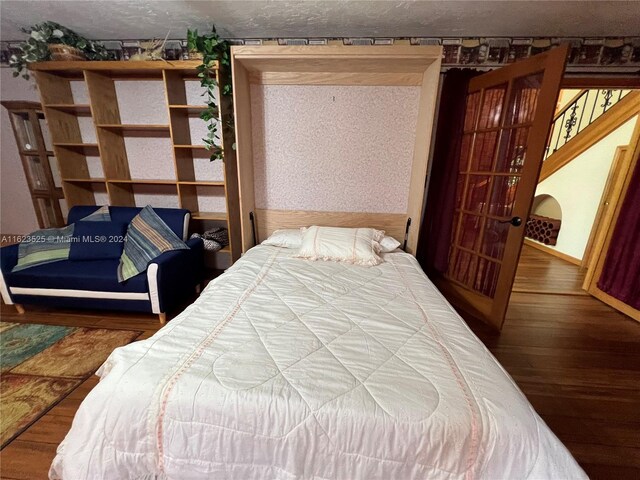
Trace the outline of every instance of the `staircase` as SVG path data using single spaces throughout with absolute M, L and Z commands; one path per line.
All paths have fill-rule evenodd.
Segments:
M 547 178 L 635 115 L 640 114 L 640 90 L 598 90 L 582 90 L 565 106 L 554 117 L 539 181 L 540 182 Z

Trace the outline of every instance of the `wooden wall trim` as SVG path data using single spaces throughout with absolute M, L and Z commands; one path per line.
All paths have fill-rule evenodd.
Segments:
M 551 255 L 566 261 L 572 264 L 579 266 L 581 265 L 581 260 L 572 256 L 571 256 L 542 244 L 528 238 L 524 238 L 524 244 L 532 247 L 543 252 Z
M 593 145 L 604 138 L 617 128 L 634 116 L 640 114 L 640 91 L 635 91 L 630 93 L 584 129 L 575 137 L 550 156 L 543 163 L 538 183 L 543 181 L 561 168 L 569 163 Z
M 621 301 L 600 290 L 596 287 L 589 290 L 588 293 L 603 302 L 628 316 L 638 322 L 640 322 L 640 311 L 635 309 Z
M 624 158 L 629 148 L 628 144 L 627 146 L 617 146 L 612 164 L 610 168 L 607 180 L 591 230 L 589 238 L 582 258 L 581 267 L 588 268 L 590 265 L 594 255 L 593 247 L 602 221 L 605 216 L 607 211 L 616 203 L 612 197 L 614 193 L 614 186 L 620 183 L 620 175 L 626 174 L 623 163 Z
M 254 209 L 255 199 L 253 161 L 251 98 L 250 92 L 249 75 L 245 67 L 238 62 L 232 61 L 233 100 L 235 121 L 236 147 L 236 155 L 238 178 L 238 183 L 242 252 L 246 251 L 254 245 L 252 225 L 250 219 L 250 212 Z
M 411 173 L 409 191 L 407 214 L 411 221 L 407 243 L 407 253 L 416 254 L 426 188 L 427 173 L 432 134 L 434 127 L 435 109 L 439 93 L 437 88 L 440 72 L 440 58 L 424 71 L 420 95 L 418 117 L 416 125 L 415 140 Z
M 569 74 L 564 77 L 561 86 L 564 89 L 587 89 L 610 88 L 614 89 L 625 88 L 640 88 L 640 80 L 636 74 L 632 75 L 605 75 L 595 76 L 573 75 Z

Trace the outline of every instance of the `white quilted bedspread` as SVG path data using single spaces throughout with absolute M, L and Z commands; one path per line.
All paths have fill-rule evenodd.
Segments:
M 402 253 L 385 254 L 381 266 L 366 267 L 291 258 L 292 250 L 261 246 L 252 249 L 224 275 L 211 283 L 195 303 L 151 338 L 115 350 L 100 370 L 101 381 L 82 404 L 52 466 L 49 476 L 66 480 L 93 479 L 429 479 L 452 478 L 522 479 L 527 478 L 586 478 L 581 469 L 532 408 L 515 384 L 429 281 L 412 256 Z

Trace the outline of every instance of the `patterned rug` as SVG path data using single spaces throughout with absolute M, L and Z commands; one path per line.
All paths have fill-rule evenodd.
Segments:
M 115 348 L 128 344 L 140 335 L 141 331 L 114 330 L 0 322 L 0 449 L 4 447 L 94 373 Z

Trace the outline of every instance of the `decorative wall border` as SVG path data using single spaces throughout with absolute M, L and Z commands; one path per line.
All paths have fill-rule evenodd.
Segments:
M 532 38 L 484 37 L 466 38 L 446 38 L 424 37 L 400 38 L 379 38 L 360 37 L 356 38 L 291 38 L 269 39 L 229 39 L 230 43 L 236 45 L 320 45 L 334 44 L 355 45 L 386 45 L 397 44 L 420 45 L 443 45 L 443 70 L 455 67 L 471 66 L 479 68 L 490 68 L 515 62 L 544 51 L 561 43 L 571 43 L 571 48 L 567 68 L 568 72 L 619 73 L 640 72 L 640 37 L 594 38 L 560 37 Z M 141 52 L 140 42 L 145 40 L 104 40 L 101 41 L 117 60 L 127 60 L 133 55 Z M 186 40 L 173 39 L 166 42 L 163 57 L 169 61 L 187 58 Z M 21 42 L 17 41 L 0 42 L 0 64 L 6 67 L 9 58 Z

